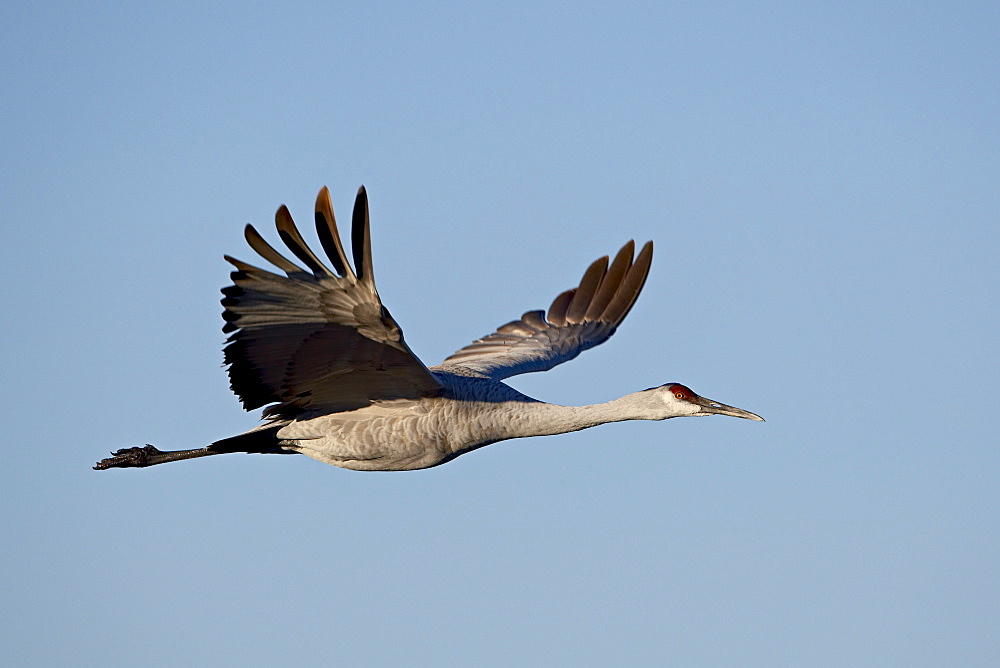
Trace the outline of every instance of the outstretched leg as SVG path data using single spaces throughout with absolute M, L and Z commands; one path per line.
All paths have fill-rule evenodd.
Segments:
M 112 457 L 103 459 L 94 466 L 94 470 L 102 470 L 112 468 L 145 467 L 167 462 L 220 454 L 220 451 L 211 449 L 211 446 L 198 449 L 174 451 L 160 451 L 153 446 L 147 444 L 144 448 L 136 447 L 121 449 L 116 452 L 112 453 Z
M 99 470 L 113 468 L 146 467 L 162 463 L 213 455 L 239 452 L 265 454 L 297 454 L 294 450 L 284 448 L 276 433 L 285 423 L 279 423 L 262 427 L 236 436 L 218 440 L 203 448 L 197 449 L 173 451 L 161 451 L 151 445 L 121 449 L 112 453 L 112 457 L 101 460 L 92 468 Z

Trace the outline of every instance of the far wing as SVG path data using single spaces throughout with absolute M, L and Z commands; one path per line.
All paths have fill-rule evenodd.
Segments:
M 633 263 L 634 241 L 629 241 L 618 253 L 609 267 L 607 255 L 598 259 L 587 269 L 578 287 L 562 293 L 554 300 L 546 315 L 543 311 L 529 311 L 519 319 L 503 325 L 495 332 L 461 349 L 446 359 L 441 366 L 457 365 L 477 375 L 498 380 L 522 373 L 544 371 L 576 357 L 579 353 L 602 343 L 614 333 L 633 305 L 645 282 L 651 263 L 653 246 L 651 241 L 645 244 Z
M 225 256 L 237 268 L 231 275 L 234 285 L 223 289 L 224 332 L 232 332 L 224 351 L 232 388 L 248 411 L 272 403 L 264 415 L 291 417 L 307 412 L 331 412 L 355 409 L 380 399 L 415 398 L 439 393 L 442 387 L 404 342 L 401 329 L 381 303 L 375 287 L 372 269 L 367 196 L 363 186 L 357 194 L 352 223 L 352 243 L 356 275 L 348 262 L 339 237 L 327 187 L 317 197 L 315 219 L 319 239 L 335 270 L 331 272 L 304 242 L 285 206 L 276 211 L 276 227 L 283 242 L 309 270 L 299 267 L 270 246 L 250 224 L 245 229 L 246 240 L 259 255 L 285 272 L 284 277 Z

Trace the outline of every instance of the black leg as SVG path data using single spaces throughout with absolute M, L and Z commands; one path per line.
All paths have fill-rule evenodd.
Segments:
M 160 451 L 153 446 L 147 444 L 144 448 L 137 447 L 122 449 L 112 453 L 112 457 L 101 460 L 94 466 L 94 470 L 102 470 L 112 468 L 145 467 L 167 462 L 219 454 L 220 452 L 206 448 L 176 451 Z

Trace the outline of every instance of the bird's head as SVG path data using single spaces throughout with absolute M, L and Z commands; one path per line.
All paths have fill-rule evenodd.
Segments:
M 669 383 L 646 391 L 652 392 L 665 404 L 667 417 L 717 415 L 723 415 L 760 421 L 764 419 L 751 412 L 708 399 L 700 396 L 687 387 L 677 383 Z

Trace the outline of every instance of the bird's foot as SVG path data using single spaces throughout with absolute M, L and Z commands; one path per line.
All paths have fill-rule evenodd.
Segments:
M 124 448 L 112 453 L 112 457 L 103 459 L 92 468 L 95 470 L 101 470 L 112 468 L 143 467 L 153 465 L 157 461 L 152 461 L 154 457 L 163 453 L 153 446 L 148 444 L 143 447 Z

